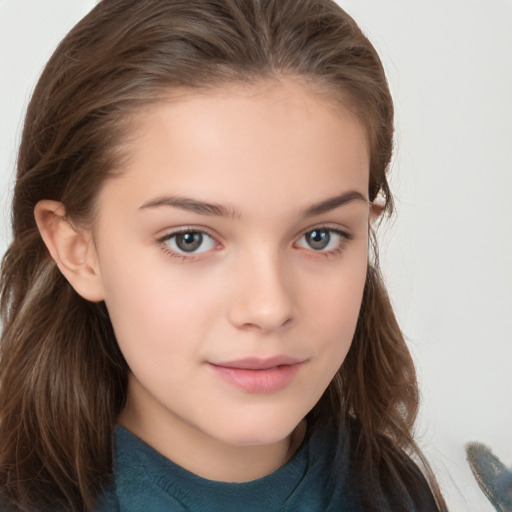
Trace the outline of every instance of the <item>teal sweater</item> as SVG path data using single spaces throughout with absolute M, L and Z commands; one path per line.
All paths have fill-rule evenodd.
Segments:
M 208 480 L 197 476 L 167 459 L 141 440 L 123 428 L 118 426 L 115 435 L 115 481 L 112 486 L 102 497 L 98 505 L 98 512 L 185 512 L 326 512 L 330 511 L 365 512 L 366 509 L 348 481 L 348 446 L 346 435 L 338 444 L 336 436 L 319 432 L 306 439 L 290 461 L 272 474 L 256 480 L 243 483 L 229 483 Z M 421 509 L 415 507 L 406 491 L 400 491 L 400 504 L 391 507 L 392 512 L 403 511 L 437 511 L 426 482 L 422 480 L 424 485 Z

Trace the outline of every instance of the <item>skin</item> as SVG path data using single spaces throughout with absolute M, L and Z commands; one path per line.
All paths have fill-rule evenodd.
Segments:
M 364 129 L 354 116 L 340 107 L 335 109 L 300 83 L 284 79 L 246 88 L 231 87 L 199 95 L 189 95 L 147 108 L 135 117 L 130 161 L 118 177 L 106 182 L 99 194 L 94 226 L 74 241 L 71 229 L 68 237 L 45 233 L 47 241 L 67 278 L 84 297 L 106 303 L 120 347 L 131 370 L 127 404 L 119 422 L 171 460 L 202 477 L 226 481 L 246 481 L 266 475 L 283 465 L 292 456 L 304 433 L 304 417 L 318 401 L 342 363 L 351 344 L 360 307 L 367 268 L 369 205 L 368 200 L 369 158 Z M 252 357 L 290 356 L 302 362 L 289 384 L 274 392 L 248 392 L 219 377 L 208 363 Z M 223 205 L 235 214 L 228 216 L 207 215 L 165 204 L 172 195 Z M 179 254 L 175 230 L 206 231 L 198 251 Z M 66 222 L 58 204 L 41 204 L 36 215 L 41 228 Z M 333 209 L 307 217 L 302 214 L 312 205 L 349 192 L 352 199 Z M 316 228 L 327 229 L 331 240 L 325 248 L 312 247 L 310 232 Z M 60 239 L 67 240 L 68 253 L 58 249 Z

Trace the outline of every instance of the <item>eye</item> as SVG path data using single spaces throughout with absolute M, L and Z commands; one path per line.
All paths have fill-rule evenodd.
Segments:
M 340 249 L 346 241 L 352 238 L 349 234 L 338 229 L 322 227 L 318 227 L 305 233 L 299 241 L 298 246 L 303 248 L 310 249 L 317 252 L 326 252 L 324 253 L 334 252 Z
M 208 251 L 214 249 L 217 245 L 215 240 L 205 232 L 197 230 L 187 230 L 169 234 L 160 240 L 173 252 L 181 255 L 186 254 L 196 254 Z

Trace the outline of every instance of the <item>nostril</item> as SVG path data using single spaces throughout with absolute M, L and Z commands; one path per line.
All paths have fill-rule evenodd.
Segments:
M 293 321 L 293 317 L 291 307 L 287 304 L 285 308 L 283 303 L 280 307 L 273 307 L 273 308 L 252 302 L 238 303 L 231 308 L 230 317 L 231 322 L 238 327 L 248 329 L 255 329 L 268 331 L 290 326 Z

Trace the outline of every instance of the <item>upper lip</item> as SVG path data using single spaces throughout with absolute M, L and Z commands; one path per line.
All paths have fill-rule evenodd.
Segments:
M 292 357 L 284 355 L 278 355 L 273 357 L 265 358 L 251 357 L 229 361 L 215 362 L 210 362 L 210 364 L 227 368 L 243 369 L 264 370 L 284 365 L 294 365 L 302 362 L 302 360 Z

